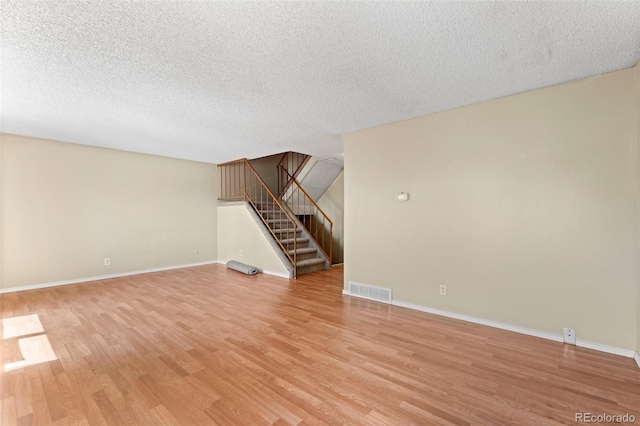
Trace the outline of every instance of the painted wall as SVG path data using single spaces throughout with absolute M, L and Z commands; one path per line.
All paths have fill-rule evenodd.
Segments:
M 2 241 L 4 241 L 3 234 L 4 223 L 3 218 L 3 200 L 4 186 L 5 178 L 3 174 L 3 159 L 2 155 L 3 149 L 3 137 L 1 132 L 0 134 L 0 289 L 4 288 L 3 287 L 3 263 L 4 265 L 3 256 L 3 245 Z
M 640 149 L 640 63 L 639 61 L 635 68 L 636 83 L 637 113 L 638 139 L 638 144 L 636 148 L 636 158 L 638 170 L 637 197 L 637 205 L 638 219 L 637 226 L 639 250 L 638 262 L 637 293 L 637 303 L 636 318 L 637 324 L 636 328 L 637 332 L 636 345 L 636 352 L 640 355 L 640 153 L 638 152 Z
M 217 171 L 215 165 L 3 134 L 2 139 L 2 210 L 3 288 L 38 284 L 217 260 Z M 111 266 L 104 266 L 105 257 L 111 258 Z
M 560 334 L 564 326 L 575 328 L 578 339 L 630 350 L 637 346 L 637 283 L 636 192 L 637 166 L 635 152 L 638 141 L 636 71 L 631 69 L 348 134 L 345 139 L 345 281 L 393 288 L 393 299 L 531 329 Z M 402 191 L 410 193 L 409 202 L 395 202 L 394 194 Z M 447 296 L 439 296 L 439 285 L 447 285 Z
M 282 157 L 282 154 L 277 154 L 255 159 L 249 161 L 259 175 L 272 192 L 277 196 L 278 190 L 278 175 L 276 167 Z
M 274 250 L 258 225 L 248 210 L 245 203 L 218 205 L 218 260 L 225 262 L 235 260 L 258 268 L 264 271 L 288 276 L 288 271 Z
M 333 247 L 332 264 L 343 263 L 344 253 L 344 171 L 342 171 L 328 189 L 320 198 L 317 202 L 318 205 L 325 213 L 333 223 Z

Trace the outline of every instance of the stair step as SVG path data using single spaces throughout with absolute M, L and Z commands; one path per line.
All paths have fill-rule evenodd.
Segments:
M 265 221 L 270 228 L 275 229 L 281 229 L 289 231 L 293 231 L 298 229 L 296 226 L 296 224 L 289 221 L 285 219 L 268 219 L 269 218 L 265 219 Z
M 298 243 L 307 243 L 311 240 L 308 238 L 299 238 L 295 239 L 293 238 L 289 238 L 287 239 L 283 239 L 279 241 L 283 244 L 293 244 L 294 242 L 294 241 Z
M 320 264 L 325 262 L 325 259 L 321 258 L 311 258 L 313 259 L 308 259 L 299 261 L 296 263 L 297 267 L 302 267 Z
M 274 231 L 279 230 L 292 232 L 296 231 L 296 233 L 299 229 L 300 228 L 295 228 L 294 225 L 289 224 L 285 223 L 271 223 L 270 226 Z
M 273 230 L 275 234 L 276 233 L 299 233 L 303 231 L 299 228 L 295 228 L 291 227 L 289 228 L 278 228 Z
M 263 218 L 268 219 L 286 219 L 286 216 L 283 214 L 274 213 L 270 213 L 260 212 L 260 214 Z
M 289 219 L 285 218 L 269 218 L 265 220 L 269 223 L 291 223 L 291 221 Z
M 318 250 L 313 247 L 301 247 L 296 250 L 288 250 L 288 253 L 291 258 L 296 261 L 296 265 L 301 261 L 316 258 L 318 255 Z M 287 246 L 290 247 L 290 245 Z
M 316 253 L 317 251 L 317 249 L 312 247 L 309 247 L 305 248 L 299 248 L 297 249 L 297 253 L 298 255 L 303 254 Z M 293 256 L 295 251 L 296 253 L 296 250 L 289 250 L 289 254 Z

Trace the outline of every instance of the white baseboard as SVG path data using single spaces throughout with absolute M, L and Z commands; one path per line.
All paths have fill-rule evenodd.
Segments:
M 478 324 L 532 336 L 554 341 L 559 342 L 563 342 L 563 335 L 551 333 L 511 325 L 490 320 L 483 319 L 470 316 L 427 307 L 397 300 L 392 300 L 392 305 L 403 307 L 428 313 Z M 598 351 L 617 355 L 629 358 L 634 358 L 640 368 L 640 355 L 634 351 L 577 339 L 576 346 L 591 349 Z M 345 288 L 343 290 L 343 295 L 350 295 Z
M 474 323 L 491 327 L 519 333 L 551 340 L 558 342 L 563 342 L 563 336 L 559 334 L 550 333 L 511 325 L 490 320 L 483 319 L 451 312 L 438 309 L 430 308 L 397 300 L 393 300 L 392 305 L 403 307 L 442 316 Z
M 0 294 L 24 291 L 52 287 L 89 282 L 98 281 L 108 279 L 136 275 L 185 268 L 213 264 L 227 264 L 223 261 L 218 260 L 214 261 L 210 261 L 156 268 L 132 271 L 120 273 L 89 277 L 38 284 L 5 288 L 0 288 Z M 289 279 L 289 275 L 288 274 L 265 270 L 264 269 L 263 273 L 274 276 Z
M 634 358 L 635 351 L 627 349 L 619 348 L 588 341 L 577 339 L 576 342 L 576 346 L 594 350 L 607 353 L 613 354 L 621 356 L 628 358 Z
M 261 270 L 262 273 L 270 275 L 287 279 L 289 279 L 289 274 L 287 273 L 282 273 L 271 271 L 265 270 Z
M 179 265 L 141 270 L 112 274 L 97 276 L 68 280 L 45 283 L 24 286 L 4 288 L 0 288 L 0 294 L 31 290 L 43 288 L 52 287 L 89 282 L 121 277 L 171 270 L 205 265 L 217 263 L 219 261 L 208 261 L 189 264 Z

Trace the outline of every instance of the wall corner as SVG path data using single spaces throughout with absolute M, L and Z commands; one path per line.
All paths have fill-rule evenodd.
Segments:
M 640 156 L 638 152 L 640 148 L 640 61 L 638 61 L 635 67 L 636 110 L 636 120 L 637 128 L 635 142 L 635 157 L 636 179 L 636 213 L 637 257 L 636 290 L 637 305 L 636 312 L 636 354 L 635 359 L 640 368 L 640 337 Z

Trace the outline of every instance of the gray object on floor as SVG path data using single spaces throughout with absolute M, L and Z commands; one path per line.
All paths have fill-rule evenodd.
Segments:
M 227 268 L 232 269 L 245 274 L 250 275 L 254 275 L 258 273 L 258 268 L 248 265 L 239 262 L 234 260 L 231 260 L 226 263 Z

